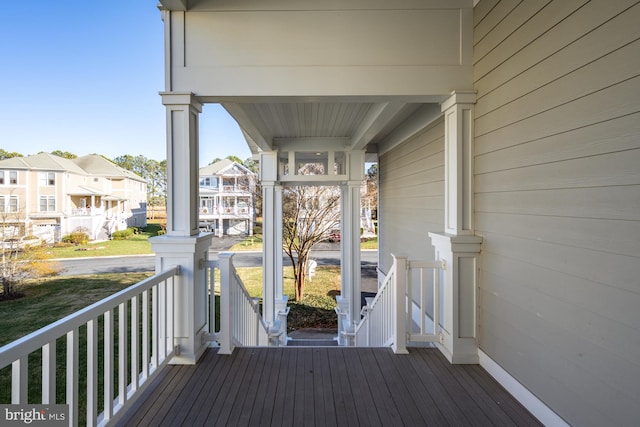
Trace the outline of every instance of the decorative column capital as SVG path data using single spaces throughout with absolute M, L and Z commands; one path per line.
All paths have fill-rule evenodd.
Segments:
M 198 113 L 202 113 L 202 104 L 196 95 L 190 92 L 160 92 L 162 99 L 162 104 L 166 106 L 173 105 L 188 105 L 196 109 Z
M 441 103 L 441 111 L 444 112 L 457 105 L 462 104 L 475 104 L 477 97 L 477 91 L 453 91 L 450 96 L 446 100 Z

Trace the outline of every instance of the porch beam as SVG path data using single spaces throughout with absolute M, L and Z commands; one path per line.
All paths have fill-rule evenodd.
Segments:
M 184 11 L 188 10 L 189 6 L 189 0 L 160 0 L 160 3 L 163 8 L 169 10 L 173 10 Z
M 406 141 L 423 130 L 432 123 L 442 116 L 441 108 L 439 104 L 435 103 L 430 103 L 422 106 L 401 125 L 392 132 L 382 141 L 378 145 L 378 157 L 390 151 L 394 148 Z
M 236 121 L 242 130 L 243 134 L 248 135 L 254 144 L 263 151 L 273 151 L 272 142 L 272 135 L 266 135 L 261 133 L 257 126 L 255 126 L 253 122 L 241 104 L 237 103 L 223 103 L 222 106 Z
M 342 137 L 306 137 L 302 138 L 273 138 L 273 144 L 280 152 L 287 151 L 315 152 L 320 151 L 343 151 L 350 150 L 350 138 Z
M 405 104 L 398 102 L 389 102 L 387 103 L 379 103 L 372 106 L 351 140 L 351 150 L 363 150 L 383 128 L 404 108 Z

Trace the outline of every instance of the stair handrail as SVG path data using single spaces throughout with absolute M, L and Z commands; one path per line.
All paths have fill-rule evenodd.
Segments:
M 269 324 L 265 322 L 260 312 L 259 300 L 250 296 L 241 279 L 237 274 L 232 262 L 233 253 L 224 252 L 219 254 L 218 265 L 220 269 L 220 331 L 218 335 L 219 347 L 218 354 L 231 354 L 236 346 L 265 346 L 275 343 L 281 332 L 279 319 Z
M 409 261 L 406 256 L 396 256 L 392 254 L 393 262 L 391 267 L 375 297 L 366 299 L 366 304 L 361 311 L 362 318 L 355 330 L 356 346 L 390 346 L 395 353 L 407 353 L 407 342 L 433 342 L 439 340 L 439 326 L 440 310 L 439 299 L 441 282 L 440 277 L 441 271 L 445 269 L 445 264 L 442 260 L 428 261 Z M 433 268 L 432 297 L 433 305 L 431 311 L 428 307 L 423 270 Z M 420 279 L 416 284 L 413 280 L 414 271 L 419 271 Z M 418 302 L 414 301 L 414 294 L 420 294 Z M 426 325 L 430 320 L 431 331 Z M 412 332 L 416 326 L 418 331 Z

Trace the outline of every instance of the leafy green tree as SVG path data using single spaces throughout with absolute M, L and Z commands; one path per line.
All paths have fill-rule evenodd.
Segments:
M 74 154 L 67 151 L 57 150 L 55 150 L 50 153 L 50 154 L 67 159 L 73 159 L 77 158 L 77 155 Z
M 25 157 L 21 154 L 16 152 L 12 152 L 4 151 L 6 150 L 0 148 L 0 160 L 17 157 Z
M 238 156 L 232 155 L 230 155 L 225 158 L 232 161 L 233 161 L 239 164 L 243 164 L 243 162 Z

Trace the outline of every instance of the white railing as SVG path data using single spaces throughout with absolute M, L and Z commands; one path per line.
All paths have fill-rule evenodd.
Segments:
M 218 261 L 206 261 L 205 265 L 209 268 L 210 295 L 209 329 L 210 337 L 218 341 L 220 347 L 218 354 L 231 354 L 235 346 L 258 346 L 277 345 L 277 340 L 280 333 L 280 326 L 278 320 L 272 325 L 266 325 L 260 312 L 259 299 L 251 297 L 237 274 L 232 262 L 233 253 L 220 253 Z M 220 322 L 216 325 L 215 302 L 215 290 L 214 271 L 217 266 L 220 270 Z
M 179 275 L 179 267 L 174 267 L 119 292 L 9 344 L 0 349 L 0 369 L 12 365 L 11 404 L 28 404 L 29 367 L 28 363 L 29 355 L 41 350 L 42 369 L 41 404 L 56 404 L 57 372 L 65 382 L 65 403 L 69 405 L 70 426 L 78 425 L 80 414 L 84 415 L 87 426 L 106 425 L 115 421 L 160 370 L 178 352 L 174 345 L 174 307 L 173 297 L 175 277 Z M 81 383 L 86 382 L 86 398 L 80 394 Z M 103 402 L 98 402 L 100 380 L 102 380 L 101 394 Z M 57 364 L 58 352 L 66 361 Z M 99 345 L 103 349 L 99 357 Z
M 73 208 L 75 209 L 71 209 L 71 215 L 74 216 L 84 216 L 101 215 L 104 213 L 104 209 L 100 208 Z
M 439 329 L 441 308 L 442 302 L 440 298 L 444 263 L 440 261 L 408 261 L 407 297 L 407 318 L 408 322 L 407 339 L 411 342 L 435 342 L 439 340 Z
M 367 303 L 362 310 L 362 318 L 355 331 L 355 346 L 392 347 L 395 353 L 406 353 L 407 342 L 434 342 L 439 339 L 440 295 L 441 279 L 444 263 L 440 261 L 408 261 L 406 257 L 393 256 L 393 265 L 374 298 L 367 298 Z
M 406 263 L 406 258 L 396 258 L 394 255 L 392 266 L 382 285 L 374 298 L 368 298 L 367 303 L 363 308 L 361 314 L 363 316 L 355 331 L 355 346 L 380 347 L 385 347 L 394 346 L 395 352 L 398 341 L 396 338 L 398 325 L 396 313 L 398 313 L 396 299 L 398 284 L 398 277 L 403 278 L 403 268 L 398 268 L 398 263 Z

